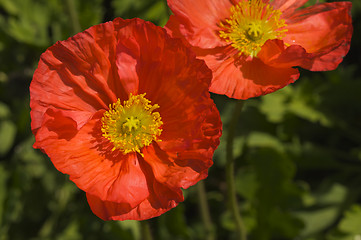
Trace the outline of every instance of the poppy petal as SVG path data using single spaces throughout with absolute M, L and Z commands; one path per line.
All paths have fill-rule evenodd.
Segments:
M 273 6 L 273 8 L 277 9 L 283 12 L 283 17 L 286 17 L 289 13 L 293 13 L 296 9 L 302 7 L 305 3 L 309 1 L 310 0 L 275 0 L 270 2 L 271 6 Z
M 183 199 L 177 202 L 176 200 L 170 200 L 168 206 L 164 207 L 159 207 L 157 201 L 152 198 L 143 200 L 140 204 L 133 208 L 126 203 L 119 203 L 107 201 L 103 201 L 97 197 L 87 193 L 86 195 L 87 197 L 88 203 L 93 213 L 103 220 L 145 220 L 151 218 L 156 217 L 164 213 L 177 206 L 178 202 L 183 201 Z
M 75 122 L 70 118 L 63 116 L 61 111 L 52 110 L 48 110 L 46 120 L 36 136 L 36 144 L 42 146 L 43 151 L 50 157 L 54 165 L 59 171 L 70 175 L 70 179 L 81 189 L 104 200 L 116 202 L 124 202 L 133 207 L 137 205 L 146 198 L 149 194 L 144 174 L 140 168 L 138 159 L 136 153 L 124 155 L 116 151 L 112 151 L 113 146 L 105 139 L 101 135 L 101 123 L 100 119 L 103 115 L 103 111 L 97 112 L 92 119 L 77 132 Z
M 188 162 L 204 166 L 198 172 L 194 171 L 189 172 L 195 174 L 193 181 L 183 180 L 183 184 L 178 183 L 173 186 L 182 187 L 187 187 L 194 184 L 198 181 L 206 176 L 203 172 L 207 170 L 212 164 L 211 158 L 213 153 L 219 142 L 219 138 L 221 134 L 221 122 L 218 111 L 214 106 L 208 92 L 209 85 L 212 74 L 203 61 L 196 59 L 194 53 L 182 45 L 179 39 L 171 39 L 164 34 L 165 38 L 154 38 L 154 33 L 143 32 L 139 31 L 137 35 L 143 34 L 147 36 L 147 42 L 138 41 L 140 50 L 143 53 L 138 64 L 139 69 L 138 73 L 140 81 L 139 88 L 139 92 L 147 92 L 147 95 L 152 102 L 156 102 L 160 106 L 159 111 L 163 121 L 161 141 L 157 143 L 163 151 L 168 152 L 163 154 L 160 149 L 149 156 L 149 150 L 144 150 L 144 157 L 146 161 L 153 161 L 152 156 L 158 158 L 160 162 L 175 161 L 168 158 L 169 154 L 174 155 L 181 154 L 185 151 L 189 152 L 194 151 L 195 155 L 188 154 L 187 156 L 193 160 Z M 157 56 L 153 57 L 153 53 L 146 51 L 146 46 L 153 43 L 154 40 L 154 45 L 160 45 Z M 170 66 L 190 66 L 188 67 L 177 68 L 175 72 Z M 148 163 L 157 171 L 153 163 Z M 138 36 L 141 40 L 146 38 Z M 135 52 L 134 56 L 140 53 Z M 158 165 L 162 168 L 164 165 Z M 167 175 L 169 178 L 173 175 Z M 192 81 L 188 81 L 191 77 Z
M 351 3 L 349 2 L 335 2 L 331 3 L 317 4 L 307 8 L 297 11 L 286 20 L 288 30 L 286 36 L 283 40 L 288 44 L 293 45 L 300 45 L 309 53 L 315 54 L 310 59 L 300 66 L 313 71 L 322 71 L 335 69 L 349 50 L 352 33 L 352 20 L 350 15 Z
M 229 97 L 237 99 L 246 99 L 270 93 L 282 88 L 298 79 L 299 73 L 297 69 L 289 67 L 281 68 L 274 67 L 267 65 L 257 58 L 241 58 L 237 59 L 231 58 L 224 58 L 223 53 L 225 50 L 220 49 L 220 53 L 218 54 L 213 53 L 202 57 L 206 62 L 208 66 L 213 72 L 213 79 L 209 90 L 214 93 L 227 95 Z
M 159 149 L 150 151 L 147 147 L 143 152 L 145 160 L 152 166 L 154 171 L 163 171 L 168 162 L 174 162 L 174 159 L 169 159 L 169 155 L 177 156 L 177 153 L 182 154 L 186 151 L 195 151 L 194 155 L 186 155 L 191 159 L 185 167 L 192 168 L 192 163 L 204 166 L 197 171 L 189 169 L 187 173 L 189 176 L 172 174 L 163 175 L 155 174 L 157 179 L 162 182 L 160 178 L 169 177 L 178 179 L 174 180 L 168 179 L 168 183 L 173 182 L 173 186 L 186 188 L 194 184 L 201 179 L 205 178 L 207 170 L 212 164 L 211 158 L 213 153 L 219 142 L 219 138 L 221 134 L 221 122 L 218 111 L 211 102 L 209 97 L 208 88 L 211 77 L 211 71 L 206 67 L 205 62 L 194 58 L 191 52 L 184 51 L 179 43 L 174 39 L 164 39 L 169 42 L 174 42 L 179 45 L 178 51 L 167 49 L 159 51 L 158 57 L 164 57 L 168 56 L 168 61 L 157 61 L 153 59 L 151 63 L 140 62 L 142 69 L 139 75 L 142 81 L 138 89 L 145 89 L 140 92 L 149 92 L 149 98 L 160 105 L 159 111 L 164 122 L 162 135 L 159 137 L 162 141 L 157 143 L 164 152 Z M 184 67 L 174 71 L 170 71 L 169 67 L 174 65 L 187 66 L 193 66 L 188 68 Z M 168 169 L 169 172 L 186 171 L 180 167 L 174 164 L 174 170 Z M 157 165 L 153 157 L 157 159 L 159 164 Z M 191 83 L 189 77 L 194 80 Z M 168 167 L 173 168 L 170 163 Z M 183 176 L 185 179 L 179 179 Z
M 298 45 L 292 45 L 286 48 L 284 42 L 281 40 L 276 39 L 274 40 L 269 40 L 266 42 L 257 56 L 260 59 L 266 64 L 273 67 L 280 68 L 287 68 L 304 65 L 308 59 L 311 59 L 314 54 L 308 54 L 304 48 Z
M 119 72 L 116 65 L 112 64 L 116 58 L 115 49 L 117 44 L 117 40 L 114 32 L 125 26 L 130 21 L 122 20 L 113 21 L 101 25 L 97 25 L 65 41 L 61 41 L 52 46 L 42 55 L 30 86 L 32 115 L 32 129 L 36 132 L 41 125 L 43 115 L 49 105 L 63 110 L 65 115 L 74 119 L 78 124 L 77 129 L 81 128 L 93 114 L 96 110 L 107 108 L 108 105 L 117 100 L 116 96 L 125 98 L 127 94 L 124 89 L 120 84 L 123 82 L 129 82 L 129 78 L 123 79 L 118 78 L 129 74 L 129 70 L 122 75 L 118 75 Z M 122 69 L 129 69 L 132 62 L 128 63 L 124 61 Z
M 211 159 L 207 158 L 202 154 L 200 150 L 198 152 L 193 150 L 193 154 L 189 150 L 186 158 L 190 161 L 186 164 L 182 164 L 181 154 L 172 153 L 161 150 L 158 146 L 154 146 L 152 147 L 148 147 L 144 152 L 144 158 L 147 163 L 151 166 L 152 170 L 157 181 L 170 187 L 176 189 L 181 187 L 186 188 L 193 185 L 199 181 L 207 177 L 207 173 L 208 169 L 212 164 Z
M 160 105 L 159 111 L 164 123 L 162 127 L 163 131 L 161 137 L 161 141 L 168 141 L 173 140 L 175 135 L 179 139 L 186 139 L 185 141 L 193 142 L 197 138 L 205 138 L 197 133 L 200 129 L 201 125 L 206 121 L 207 117 L 210 118 L 214 116 L 218 117 L 218 121 L 215 126 L 219 131 L 221 128 L 221 122 L 218 111 L 212 107 L 213 103 L 208 92 L 210 81 L 212 75 L 210 70 L 206 66 L 204 61 L 194 59 L 185 58 L 184 52 L 174 52 L 178 56 L 169 58 L 168 64 L 172 65 L 173 59 L 178 59 L 178 64 L 174 62 L 175 65 L 186 66 L 193 66 L 182 68 L 176 71 L 171 72 L 165 61 L 157 68 L 149 68 L 149 73 L 144 66 L 141 76 L 148 77 L 148 79 L 143 81 L 139 88 L 143 91 L 149 92 L 149 99 Z M 219 133 L 215 133 L 215 137 L 219 137 Z M 157 66 L 154 64 L 150 65 L 148 63 L 147 66 Z M 191 83 L 189 78 L 193 79 Z M 219 144 L 214 142 L 215 146 Z
M 164 27 L 168 34 L 174 38 L 179 38 L 183 40 L 183 44 L 184 44 L 189 47 L 191 47 L 190 43 L 184 38 L 184 36 L 182 32 L 184 32 L 187 30 L 180 30 L 184 28 L 184 25 L 182 25 L 175 15 L 171 15 L 168 21 Z
M 90 206 L 96 215 L 104 219 L 115 219 L 119 220 L 134 219 L 141 220 L 157 216 L 174 207 L 183 200 L 181 187 L 187 187 L 206 177 L 208 169 L 212 163 L 212 156 L 219 143 L 222 128 L 219 113 L 210 97 L 208 90 L 212 75 L 211 71 L 202 60 L 196 59 L 195 53 L 184 45 L 180 39 L 172 39 L 162 28 L 138 19 L 128 20 L 116 19 L 112 22 L 97 25 L 74 37 L 59 43 L 48 50 L 40 62 L 31 91 L 33 129 L 36 141 L 34 146 L 45 152 L 59 171 L 69 175 L 71 180 L 81 189 L 87 193 Z M 105 112 L 117 115 L 123 101 L 129 100 L 125 104 L 134 104 L 129 99 L 142 99 L 153 106 L 150 111 L 156 111 L 160 113 L 158 137 L 151 140 L 149 146 L 147 141 L 140 142 L 139 124 L 147 124 L 147 121 L 137 123 L 125 133 L 107 135 L 104 131 L 104 124 L 113 124 L 103 119 Z M 137 150 L 126 151 L 111 142 L 122 141 L 124 137 L 140 146 Z M 65 90 L 69 91 L 68 95 L 76 93 L 86 104 L 79 103 L 80 107 L 65 95 L 65 105 L 61 100 Z M 124 124 L 122 116 L 112 116 L 115 132 L 119 130 L 118 118 L 120 124 Z M 184 177 L 184 179 L 166 173 L 164 167 L 168 161 L 174 165 L 169 164 L 169 170 Z M 126 121 L 137 118 L 138 107 L 136 112 L 129 111 L 130 117 Z M 117 110 L 109 111 L 108 105 L 117 102 Z M 54 74 L 55 84 L 47 85 L 47 80 Z M 60 99 L 52 99 L 54 91 Z M 52 58 L 53 49 L 59 56 Z M 77 40 L 83 36 L 86 43 Z M 46 90 L 41 92 L 42 85 L 46 85 Z M 45 62 L 49 57 L 51 64 Z M 167 176 L 171 181 L 164 181 Z M 157 151 L 150 151 L 156 147 Z M 128 106 L 123 108 L 129 110 Z
M 232 4 L 229 0 L 199 0 L 195 1 L 191 0 L 168 0 L 168 5 L 177 18 L 180 20 L 181 24 L 180 31 L 191 44 L 191 45 L 203 48 L 212 48 L 218 46 L 224 46 L 226 43 L 221 40 L 218 35 L 219 28 L 218 26 L 221 21 L 229 17 Z M 170 28 L 175 25 L 173 17 L 169 19 L 170 22 L 165 27 Z
M 220 137 L 222 128 L 221 121 L 218 114 L 218 110 L 215 108 L 209 108 L 205 105 L 198 104 L 187 114 L 178 114 L 179 118 L 177 122 L 177 115 L 175 110 L 172 111 L 172 115 L 167 115 L 167 123 L 164 127 L 164 133 L 162 136 L 162 141 L 158 143 L 158 144 L 162 150 L 176 154 L 185 151 L 191 151 L 196 150 L 205 152 L 205 157 L 210 158 L 212 154 L 206 154 L 206 152 L 212 153 L 219 143 L 218 137 Z M 197 110 L 201 113 L 193 115 L 191 111 L 197 111 Z M 172 138 L 172 136 L 177 134 L 178 138 Z M 181 124 L 182 128 L 178 128 Z M 196 138 L 196 141 L 192 140 Z
M 180 202 L 184 200 L 182 192 L 179 188 L 171 188 L 165 184 L 158 182 L 155 177 L 152 168 L 145 162 L 140 162 L 143 173 L 144 172 L 147 179 L 148 188 L 150 193 L 148 197 L 141 202 L 136 206 L 132 207 L 127 203 L 119 202 L 103 201 L 97 197 L 87 193 L 88 202 L 93 212 L 99 217 L 104 220 L 143 220 L 155 217 L 160 215 L 174 207 Z
M 133 40 L 137 42 L 137 47 L 131 48 L 134 50 L 126 52 L 133 59 L 137 59 L 136 71 L 140 81 L 139 82 L 138 91 L 141 93 L 147 93 L 146 97 L 153 103 L 159 104 L 159 111 L 164 123 L 161 137 L 162 141 L 167 141 L 177 136 L 177 139 L 186 139 L 190 142 L 199 135 L 195 135 L 195 129 L 199 130 L 206 116 L 209 118 L 220 117 L 218 111 L 212 107 L 213 103 L 208 92 L 208 89 L 212 75 L 211 71 L 206 65 L 204 61 L 195 58 L 195 54 L 189 49 L 182 45 L 181 40 L 171 38 L 158 28 L 153 28 L 135 29 Z M 221 122 L 219 118 L 215 127 L 219 132 L 215 133 L 215 138 L 219 137 L 221 126 Z M 150 44 L 157 49 L 157 54 L 148 50 Z M 118 43 L 125 49 L 127 44 L 122 41 Z M 179 128 L 180 124 L 184 127 Z

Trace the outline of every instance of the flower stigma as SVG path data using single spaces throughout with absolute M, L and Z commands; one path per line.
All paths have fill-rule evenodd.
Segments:
M 275 10 L 271 5 L 260 0 L 242 0 L 236 5 L 232 6 L 230 10 L 232 15 L 227 19 L 219 24 L 222 29 L 219 33 L 219 36 L 227 42 L 231 44 L 232 47 L 238 50 L 239 55 L 243 54 L 247 56 L 256 57 L 261 48 L 268 39 L 282 39 L 287 31 L 285 20 L 280 17 L 282 13 L 280 10 Z
M 103 134 L 101 135 L 114 144 L 112 151 L 117 149 L 123 152 L 124 155 L 132 152 L 137 152 L 143 156 L 141 149 L 146 146 L 148 146 L 154 141 L 162 141 L 158 138 L 162 131 L 161 127 L 163 123 L 159 112 L 153 112 L 160 107 L 157 104 L 151 105 L 151 101 L 145 98 L 146 93 L 138 95 L 130 94 L 129 99 L 122 104 L 119 98 L 115 103 L 109 105 L 109 110 L 105 112 L 101 120 L 102 124 L 101 130 Z

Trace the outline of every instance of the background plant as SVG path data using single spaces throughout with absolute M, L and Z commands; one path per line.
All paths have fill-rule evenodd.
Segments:
M 298 239 L 307 240 L 361 240 L 361 46 L 361 1 L 354 0 L 352 12 L 354 31 L 350 52 L 337 70 L 317 73 L 302 70 L 300 79 L 290 86 L 271 94 L 246 101 L 236 129 L 233 153 L 237 159 L 235 169 L 240 210 L 251 239 L 260 240 Z M 115 17 L 130 18 L 137 17 L 152 21 L 161 27 L 165 24 L 170 14 L 165 1 L 147 0 L 0 0 L 0 240 L 13 239 L 141 239 L 140 226 L 138 221 L 104 222 L 93 215 L 89 208 L 85 197 L 66 176 L 58 172 L 44 154 L 31 148 L 34 140 L 30 130 L 29 101 L 29 85 L 41 53 L 58 40 L 63 40 L 95 24 L 111 20 Z M 202 221 L 196 186 L 184 191 L 186 201 L 164 215 L 149 221 L 154 239 L 203 239 L 208 236 L 218 239 L 233 239 L 235 228 L 231 214 L 227 209 L 225 166 L 225 155 L 227 130 L 236 101 L 220 95 L 212 95 L 221 113 L 224 129 L 221 145 L 216 152 L 208 178 L 204 180 L 213 228 L 208 230 Z M 209 230 L 213 235 L 204 234 Z

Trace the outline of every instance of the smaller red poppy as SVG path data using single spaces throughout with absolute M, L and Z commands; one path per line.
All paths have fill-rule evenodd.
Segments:
M 325 71 L 335 69 L 341 62 L 349 50 L 353 28 L 350 12 L 352 2 L 337 2 L 317 4 L 306 8 L 300 9 L 308 0 L 223 0 L 168 0 L 168 4 L 174 14 L 170 18 L 165 28 L 174 36 L 181 37 L 192 46 L 198 57 L 205 60 L 208 66 L 213 72 L 213 78 L 210 88 L 211 92 L 222 94 L 238 99 L 246 99 L 270 93 L 293 82 L 299 78 L 299 72 L 295 67 L 301 67 L 313 71 Z
M 180 202 L 184 200 L 181 188 L 186 188 L 207 177 L 208 168 L 212 165 L 212 156 L 219 143 L 221 132 L 221 122 L 219 113 L 210 97 L 208 90 L 212 76 L 204 61 L 200 60 L 178 39 L 171 38 L 164 29 L 139 19 L 127 20 L 118 18 L 113 21 L 94 26 L 64 41 L 57 42 L 43 53 L 30 86 L 31 125 L 36 141 L 34 146 L 45 152 L 59 171 L 70 176 L 71 180 L 86 193 L 89 205 L 96 215 L 105 220 L 142 220 L 158 216 L 174 207 Z

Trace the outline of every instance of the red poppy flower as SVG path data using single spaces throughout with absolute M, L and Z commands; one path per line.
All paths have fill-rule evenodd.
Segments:
M 297 69 L 292 67 L 298 66 L 313 71 L 323 71 L 335 69 L 349 50 L 352 32 L 352 22 L 350 14 L 351 2 L 337 2 L 317 4 L 303 9 L 297 9 L 305 4 L 308 0 L 196 0 L 168 0 L 168 4 L 174 14 L 166 25 L 168 31 L 177 37 L 183 36 L 186 41 L 193 46 L 198 57 L 205 60 L 208 66 L 213 72 L 213 78 L 210 88 L 211 92 L 222 94 L 238 99 L 246 99 L 269 93 L 281 88 L 298 79 L 299 73 Z
M 69 175 L 71 180 L 81 189 L 86 192 L 89 205 L 95 214 L 105 220 L 148 219 L 159 215 L 174 207 L 183 200 L 181 188 L 187 188 L 207 176 L 208 169 L 212 164 L 212 155 L 218 145 L 221 132 L 221 123 L 219 113 L 210 97 L 208 90 L 211 79 L 211 72 L 202 60 L 198 60 L 194 54 L 182 44 L 181 40 L 171 38 L 164 29 L 138 19 L 124 20 L 118 18 L 113 21 L 94 26 L 64 41 L 58 42 L 43 53 L 30 86 L 31 125 L 36 141 L 34 146 L 45 152 L 59 171 Z

